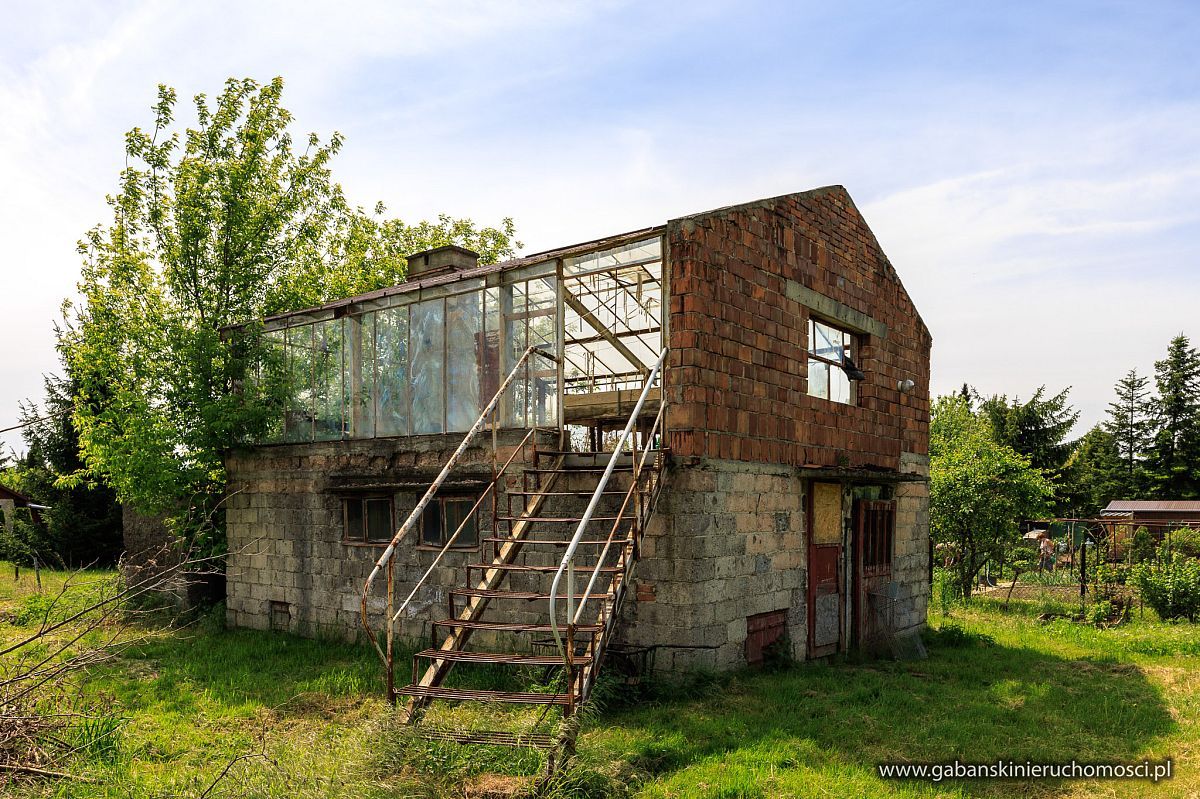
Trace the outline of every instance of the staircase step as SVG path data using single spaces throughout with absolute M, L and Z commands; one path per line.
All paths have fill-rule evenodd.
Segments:
M 557 655 L 533 655 L 510 653 L 499 653 L 451 650 L 429 649 L 416 653 L 415 657 L 458 662 L 532 666 L 554 666 L 563 665 L 563 658 Z M 577 665 L 588 665 L 592 660 L 590 656 L 577 656 L 573 662 Z
M 501 590 L 491 590 L 472 588 L 456 588 L 449 591 L 450 595 L 460 596 L 481 597 L 492 599 L 516 599 L 529 601 L 538 600 L 549 600 L 551 596 L 547 593 L 529 592 L 520 592 Z M 592 594 L 590 599 L 612 599 L 612 593 Z M 567 595 L 559 593 L 558 599 L 565 600 Z
M 548 624 L 525 624 L 505 622 L 473 621 L 464 621 L 456 619 L 444 619 L 431 622 L 433 626 L 442 627 L 464 628 L 478 630 L 491 630 L 501 632 L 553 633 L 553 628 Z M 602 625 L 596 624 L 579 624 L 575 629 L 580 632 L 596 632 L 602 630 Z
M 501 521 L 524 521 L 540 523 L 554 523 L 577 524 L 582 520 L 581 517 L 533 517 L 507 516 L 501 515 L 496 518 Z M 592 522 L 598 522 L 603 521 L 612 522 L 617 521 L 618 517 L 612 516 L 594 516 L 589 520 Z
M 539 545 L 564 547 L 570 544 L 570 540 L 549 540 L 517 539 L 510 537 L 486 537 L 480 540 L 486 543 L 520 543 L 524 545 Z M 589 545 L 602 546 L 609 543 L 607 539 L 587 540 L 580 539 L 579 545 Z M 632 538 L 614 538 L 611 543 L 616 546 L 622 546 L 632 543 Z
M 527 468 L 522 470 L 527 474 L 602 474 L 607 470 L 606 467 L 565 467 L 563 468 Z M 632 465 L 619 465 L 613 468 L 614 473 L 630 473 L 634 470 Z
M 556 741 L 553 736 L 543 733 L 517 733 L 506 731 L 472 730 L 446 730 L 418 727 L 417 735 L 425 740 L 453 742 L 463 744 L 472 744 L 549 749 L 556 747 Z
M 587 499 L 594 495 L 594 491 L 584 490 L 579 491 L 542 492 L 532 491 L 507 491 L 508 496 L 543 496 L 550 497 L 554 496 L 571 497 L 577 497 L 583 499 Z M 626 490 L 603 491 L 600 496 L 624 496 L 629 492 Z
M 497 569 L 503 571 L 549 573 L 553 573 L 559 571 L 560 565 L 497 564 L 489 563 L 477 563 L 475 564 L 467 564 L 465 568 L 469 570 L 478 570 Z M 598 572 L 611 574 L 625 571 L 622 567 L 601 567 Z M 595 564 L 584 564 L 576 567 L 578 572 L 591 572 L 595 570 Z
M 397 694 L 422 698 L 467 701 L 487 701 L 518 704 L 553 705 L 571 705 L 571 694 L 546 694 L 527 692 L 514 692 L 450 688 L 439 686 L 408 685 L 397 690 Z

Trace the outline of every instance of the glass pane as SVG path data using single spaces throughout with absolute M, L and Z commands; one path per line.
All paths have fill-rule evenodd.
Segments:
M 504 328 L 504 343 L 506 351 L 505 372 L 511 370 L 527 349 L 527 327 L 525 317 L 527 309 L 524 283 L 501 287 L 501 309 Z M 526 394 L 527 366 L 523 366 L 521 372 L 510 384 L 505 397 L 506 412 L 502 423 L 508 426 L 521 427 L 526 426 Z
M 261 439 L 262 443 L 276 443 L 284 440 L 284 432 L 285 410 L 289 396 L 286 351 L 286 335 L 284 330 L 277 330 L 264 333 L 264 341 L 265 349 L 257 378 L 257 389 L 273 411 L 267 420 Z
M 528 330 L 528 343 L 550 354 L 556 353 L 556 298 L 556 281 L 552 278 L 532 280 L 527 284 Z M 557 366 L 552 360 L 536 355 L 531 355 L 527 372 L 527 424 L 548 425 L 556 423 L 557 391 Z
M 476 547 L 478 542 L 477 520 L 475 514 L 467 515 L 475 504 L 475 499 L 446 500 L 444 504 L 446 517 L 446 532 L 447 540 L 463 522 L 465 518 L 467 522 L 454 541 L 453 547 Z
M 394 533 L 392 518 L 392 507 L 390 499 L 370 499 L 366 501 L 367 507 L 367 540 L 373 542 L 390 541 Z
M 500 371 L 500 349 L 501 345 L 499 303 L 499 288 L 492 288 L 484 291 L 485 302 L 484 349 L 482 360 L 480 386 L 481 408 L 493 399 L 498 389 L 503 376 Z
M 442 532 L 442 507 L 440 501 L 434 499 L 424 509 L 421 522 L 422 532 L 422 543 L 428 545 L 439 546 L 443 543 Z
M 439 299 L 414 305 L 411 309 L 411 356 L 412 372 L 411 385 L 413 434 L 441 433 L 444 428 L 444 405 L 445 327 L 444 322 L 445 306 L 444 301 Z
M 343 501 L 345 512 L 345 539 L 353 541 L 363 541 L 363 502 L 359 499 L 347 499 Z
M 828 367 L 829 371 L 829 399 L 836 402 L 849 404 L 851 400 L 851 385 L 849 379 L 843 369 L 836 367 Z
M 375 313 L 367 313 L 360 316 L 347 317 L 345 333 L 347 384 L 344 392 L 351 437 L 369 438 L 375 434 L 374 425 L 375 368 L 374 343 Z
M 462 432 L 468 430 L 478 417 L 481 408 L 480 365 L 483 347 L 481 293 L 469 293 L 446 298 L 446 377 L 447 431 Z
M 650 259 L 657 260 L 661 258 L 661 238 L 655 238 L 634 242 L 606 250 L 566 259 L 564 263 L 565 272 L 572 273 L 587 271 L 599 268 L 618 266 L 622 264 Z
M 376 311 L 375 334 L 376 385 L 375 399 L 376 435 L 383 436 L 409 435 L 409 403 L 408 400 L 409 374 L 409 307 L 402 307 Z
M 291 442 L 309 441 L 312 437 L 313 431 L 312 350 L 312 340 L 313 330 L 310 324 L 287 329 L 288 381 L 288 399 L 285 412 L 285 440 Z
M 808 365 L 808 391 L 809 395 L 821 398 L 829 398 L 829 365 L 820 361 L 810 359 Z
M 843 350 L 842 332 L 819 322 L 814 322 L 815 342 L 809 351 L 826 359 L 840 363 Z
M 339 440 L 343 433 L 343 414 L 342 409 L 343 389 L 342 320 L 338 319 L 314 324 L 314 380 L 315 440 Z

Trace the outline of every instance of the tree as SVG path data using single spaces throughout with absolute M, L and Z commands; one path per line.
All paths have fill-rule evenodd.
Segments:
M 69 381 L 51 376 L 44 379 L 45 397 L 41 408 L 31 403 L 21 403 L 22 436 L 26 444 L 26 453 L 12 473 L 21 491 L 49 509 L 42 512 L 45 533 L 40 536 L 39 555 L 43 561 L 54 561 L 71 568 L 95 564 L 110 565 L 115 563 L 123 548 L 121 509 L 111 488 L 105 485 L 78 479 L 84 472 L 84 465 L 80 457 L 78 435 L 71 420 L 75 392 Z
M 1063 471 L 1062 499 L 1071 506 L 1071 516 L 1082 517 L 1093 517 L 1112 500 L 1125 496 L 1126 466 L 1116 438 L 1102 425 L 1097 425 L 1080 439 L 1068 460 Z
M 1116 401 L 1109 404 L 1104 429 L 1113 437 L 1122 465 L 1122 476 L 1116 492 L 1123 498 L 1136 499 L 1144 489 L 1145 480 L 1141 456 L 1149 448 L 1153 431 L 1152 406 L 1147 378 L 1137 374 L 1136 369 L 1132 369 L 1115 385 Z
M 107 480 L 122 501 L 145 513 L 165 514 L 186 532 L 211 539 L 213 550 L 222 548 L 219 499 L 224 487 L 223 451 L 262 432 L 286 388 L 254 321 L 267 315 L 398 282 L 403 278 L 405 251 L 446 243 L 480 246 L 490 260 L 512 253 L 511 227 L 478 229 L 468 220 L 446 219 L 412 226 L 349 206 L 328 165 L 343 143 L 339 133 L 324 141 L 312 133 L 300 150 L 289 131 L 293 116 L 281 105 L 282 79 L 263 85 L 248 80 L 229 80 L 219 98 L 195 97 L 196 127 L 180 131 L 175 123 L 176 94 L 160 86 L 153 132 L 134 128 L 126 137 L 127 167 L 121 172 L 119 192 L 109 198 L 112 222 L 90 230 L 79 248 L 84 259 L 79 306 L 66 305 L 58 345 L 75 390 L 73 414 L 88 479 Z
M 1053 492 L 1044 476 L 1011 447 L 998 443 L 989 418 L 985 412 L 974 413 L 960 395 L 938 397 L 933 406 L 930 436 L 931 477 L 930 482 L 931 531 L 936 542 L 949 544 L 958 556 L 954 568 L 956 580 L 964 596 L 968 596 L 980 570 L 988 560 L 1001 558 L 1019 540 L 1019 521 L 1044 514 Z
M 1154 403 L 1155 431 L 1147 453 L 1145 466 L 1152 492 L 1159 499 L 1192 499 L 1200 497 L 1200 354 L 1181 333 L 1169 343 L 1166 359 L 1155 362 L 1155 379 L 1158 395 Z
M 994 396 L 980 404 L 980 411 L 990 420 L 997 442 L 1010 447 L 1028 459 L 1033 467 L 1042 471 L 1057 489 L 1060 509 L 1066 511 L 1064 469 L 1074 445 L 1067 439 L 1080 413 L 1067 403 L 1068 388 L 1047 399 L 1045 386 L 1040 386 L 1025 403 L 1016 398 L 1010 401 L 1003 395 Z

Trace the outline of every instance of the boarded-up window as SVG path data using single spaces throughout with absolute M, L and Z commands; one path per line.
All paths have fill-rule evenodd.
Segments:
M 282 601 L 271 601 L 269 607 L 270 612 L 269 621 L 270 630 L 281 631 L 288 631 L 290 626 L 290 620 L 291 616 L 289 603 Z
M 840 544 L 842 539 L 842 489 L 840 484 L 816 482 L 813 486 L 813 523 L 812 540 L 815 545 L 830 544 Z
M 753 665 L 762 663 L 764 659 L 764 651 L 773 644 L 781 641 L 786 636 L 787 609 L 768 612 L 752 615 L 747 618 L 747 636 L 745 650 L 747 663 Z

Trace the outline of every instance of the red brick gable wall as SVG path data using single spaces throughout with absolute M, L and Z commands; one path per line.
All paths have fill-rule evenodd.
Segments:
M 670 268 L 670 367 L 667 376 L 672 447 L 675 454 L 801 465 L 899 468 L 900 452 L 928 453 L 930 336 L 896 274 L 843 187 L 829 187 L 671 221 L 666 234 Z M 859 365 L 868 377 L 858 384 L 857 403 L 851 407 L 806 395 L 806 333 L 809 310 L 786 294 L 790 280 L 886 324 L 887 336 L 860 336 Z M 917 383 L 912 393 L 901 393 L 896 385 L 907 378 Z

